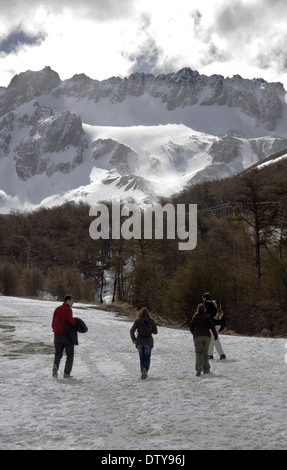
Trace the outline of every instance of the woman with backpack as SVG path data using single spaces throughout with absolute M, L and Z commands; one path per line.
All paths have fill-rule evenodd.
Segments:
M 147 308 L 143 307 L 138 313 L 138 316 L 130 330 L 130 334 L 133 344 L 135 344 L 139 354 L 141 375 L 141 379 L 146 379 L 149 368 L 150 367 L 151 353 L 154 343 L 152 334 L 157 334 L 158 330 L 154 320 L 152 318 Z M 137 332 L 137 336 L 135 336 L 136 330 Z

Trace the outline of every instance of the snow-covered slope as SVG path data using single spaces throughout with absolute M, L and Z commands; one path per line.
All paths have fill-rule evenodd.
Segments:
M 53 353 L 52 314 L 59 302 L 15 298 L 2 296 L 0 300 L 0 319 L 2 331 L 0 341 L 1 406 L 0 411 L 0 450 L 97 450 L 107 456 L 109 450 L 114 457 L 116 450 L 126 451 L 124 455 L 136 456 L 133 451 L 140 450 L 149 455 L 174 453 L 182 456 L 193 450 L 286 450 L 286 338 L 245 337 L 221 334 L 221 340 L 227 359 L 221 361 L 216 353 L 211 364 L 211 373 L 195 377 L 195 355 L 192 337 L 189 330 L 159 327 L 158 335 L 154 336 L 154 346 L 148 378 L 141 381 L 138 353 L 131 341 L 129 333 L 132 323 L 125 318 L 78 303 L 73 306 L 74 316 L 82 318 L 88 326 L 88 333 L 79 336 L 79 345 L 75 347 L 75 360 L 71 379 L 63 379 L 64 356 L 61 363 L 58 380 L 52 378 Z M 187 463 L 178 467 L 185 468 L 194 461 L 194 452 Z M 142 467 L 141 461 L 136 463 L 132 468 Z
M 14 77 L 8 87 L 0 90 L 0 209 L 3 214 L 13 208 L 22 209 L 56 205 L 68 200 L 83 200 L 91 204 L 110 199 L 134 200 L 141 204 L 153 201 L 160 196 L 168 196 L 181 190 L 186 185 L 213 178 L 222 178 L 239 172 L 259 161 L 287 147 L 287 139 L 285 90 L 280 83 L 268 83 L 261 79 L 245 80 L 238 76 L 228 79 L 215 75 L 210 78 L 187 69 L 169 75 L 134 74 L 124 79 L 115 77 L 99 82 L 80 74 L 62 82 L 57 73 L 47 67 L 39 72 L 25 72 Z

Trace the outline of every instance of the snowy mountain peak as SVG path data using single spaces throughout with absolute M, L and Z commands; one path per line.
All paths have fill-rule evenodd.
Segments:
M 29 71 L 23 72 L 13 77 L 10 83 L 7 88 L 7 90 L 16 90 L 20 94 L 24 92 L 28 89 L 37 89 L 42 92 L 51 90 L 60 83 L 60 78 L 57 72 L 53 71 L 48 65 L 42 70 L 37 72 Z
M 75 75 L 70 79 L 62 81 L 57 73 L 49 67 L 37 72 L 26 71 L 14 77 L 7 88 L 0 91 L 0 171 L 1 211 L 57 204 L 65 200 L 85 199 L 88 203 L 95 203 L 99 200 L 132 197 L 141 204 L 161 196 L 168 196 L 181 190 L 185 185 L 212 178 L 222 178 L 239 172 L 261 160 L 287 147 L 287 140 L 285 91 L 281 83 L 268 83 L 261 79 L 247 80 L 237 75 L 231 78 L 225 78 L 220 75 L 205 76 L 188 68 L 173 73 L 156 75 L 140 73 L 135 73 L 126 78 L 112 77 L 104 81 L 93 80 L 84 74 Z
M 48 93 L 61 83 L 59 76 L 56 72 L 52 71 L 50 67 L 45 67 L 42 71 L 38 72 L 27 71 L 14 76 L 6 89 L 2 90 L 2 94 L 0 96 L 0 116 L 4 116 L 8 112 L 12 111 L 22 104 L 27 103 L 33 99 L 43 94 Z

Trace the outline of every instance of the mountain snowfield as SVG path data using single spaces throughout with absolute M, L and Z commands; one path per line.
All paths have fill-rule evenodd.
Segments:
M 159 326 L 152 355 L 150 371 L 146 380 L 140 378 L 138 353 L 131 341 L 129 333 L 132 323 L 131 319 L 98 309 L 92 305 L 75 303 L 73 307 L 74 316 L 82 318 L 88 326 L 88 333 L 79 335 L 79 345 L 75 347 L 75 360 L 71 379 L 63 379 L 63 357 L 58 380 L 52 377 L 53 351 L 52 314 L 59 302 L 48 300 L 35 300 L 0 296 L 0 373 L 1 377 L 0 450 L 97 450 L 106 458 L 117 450 L 126 451 L 123 455 L 132 455 L 131 451 L 141 451 L 147 455 L 174 453 L 182 456 L 193 450 L 286 450 L 287 437 L 286 422 L 287 415 L 286 398 L 287 346 L 286 338 L 247 337 L 221 333 L 221 340 L 227 359 L 219 360 L 217 353 L 211 364 L 211 374 L 195 377 L 195 356 L 192 336 L 188 330 Z
M 49 207 L 68 201 L 84 201 L 92 205 L 100 201 L 111 200 L 134 201 L 141 205 L 150 204 L 162 196 L 167 197 L 180 191 L 187 185 L 208 179 L 221 178 L 236 174 L 287 147 L 287 107 L 284 87 L 279 83 L 268 83 L 261 79 L 246 80 L 238 76 L 226 80 L 219 75 L 207 77 L 189 69 L 166 75 L 134 74 L 124 79 L 115 77 L 99 82 L 80 74 L 62 82 L 57 73 L 48 67 L 38 72 L 25 72 L 14 77 L 8 87 L 0 89 L 0 212 L 6 213 L 13 209 L 34 209 L 41 206 Z

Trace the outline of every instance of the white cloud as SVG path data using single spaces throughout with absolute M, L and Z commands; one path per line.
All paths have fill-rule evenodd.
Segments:
M 282 81 L 287 89 L 287 44 L 285 40 L 287 33 L 287 5 L 285 0 L 218 0 L 214 1 L 202 0 L 138 0 L 84 0 L 80 2 L 76 0 L 48 0 L 42 3 L 37 0 L 32 0 L 28 3 L 21 0 L 0 1 L 0 41 L 5 39 L 17 31 L 29 36 L 42 38 L 36 45 L 20 44 L 16 51 L 0 56 L 0 85 L 7 86 L 14 74 L 29 70 L 39 70 L 48 65 L 60 74 L 61 79 L 69 78 L 77 73 L 84 73 L 94 79 L 103 79 L 112 76 L 126 76 L 135 71 L 158 73 L 165 73 L 188 67 L 208 75 L 215 73 L 230 76 L 238 74 L 245 78 L 262 77 L 269 81 Z

